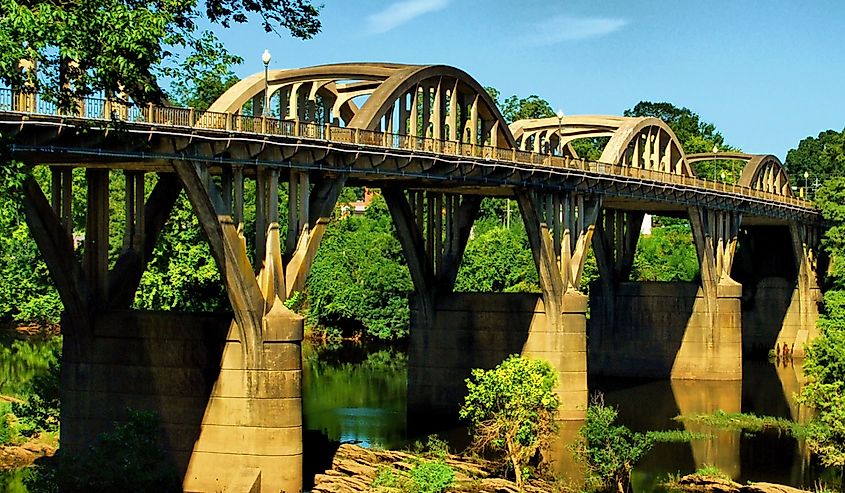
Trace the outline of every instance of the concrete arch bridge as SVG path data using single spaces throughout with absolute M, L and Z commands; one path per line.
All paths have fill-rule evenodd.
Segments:
M 697 177 L 689 164 L 702 156 L 686 156 L 671 128 L 658 119 L 603 116 L 573 116 L 508 123 L 477 80 L 455 67 L 359 63 L 272 71 L 242 79 L 206 111 L 92 98 L 63 113 L 31 91 L 0 90 L 0 131 L 8 137 L 10 157 L 52 171 L 47 191 L 29 177 L 24 186 L 25 216 L 62 297 L 64 342 L 62 447 L 72 453 L 121 416 L 126 407 L 156 409 L 163 418 L 165 443 L 189 490 L 299 491 L 302 483 L 301 348 L 303 320 L 283 305 L 293 292 L 301 289 L 343 186 L 380 187 L 387 203 L 413 279 L 409 408 L 455 409 L 469 368 L 494 366 L 513 351 L 548 359 L 558 371 L 563 419 L 582 419 L 587 402 L 587 369 L 600 373 L 689 379 L 739 380 L 743 351 L 787 345 L 800 354 L 804 343 L 815 335 L 819 214 L 811 204 L 793 196 L 785 170 L 775 156 L 730 155 L 748 162 L 738 184 L 717 183 Z M 229 296 L 234 319 L 209 315 L 138 312 L 130 307 L 147 262 L 178 195 L 184 190 L 200 220 Z M 453 293 L 457 273 L 482 197 L 512 197 L 518 203 L 540 279 L 542 294 Z M 630 275 L 641 223 L 646 212 L 688 218 L 700 262 L 701 282 L 677 285 L 632 282 Z M 601 275 L 589 324 L 582 275 L 585 258 L 592 247 Z M 86 237 L 78 263 L 70 227 L 73 207 L 86 208 Z M 597 162 L 577 157 L 572 144 L 578 139 L 601 137 L 607 141 Z M 125 207 L 120 212 L 108 209 L 110 172 L 125 176 Z M 109 223 L 119 219 L 125 226 L 120 257 L 110 266 Z M 84 168 L 87 186 L 86 204 L 73 204 L 73 169 Z M 254 248 L 246 247 L 244 207 L 256 207 Z M 245 204 L 244 182 L 255 181 L 255 204 Z M 289 191 L 288 209 L 280 214 L 279 187 Z

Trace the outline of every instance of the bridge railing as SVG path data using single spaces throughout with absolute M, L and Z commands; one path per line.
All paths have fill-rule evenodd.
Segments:
M 74 117 L 99 120 L 136 122 L 167 126 L 214 130 L 224 130 L 259 134 L 312 139 L 351 144 L 467 157 L 533 166 L 574 169 L 615 176 L 625 179 L 649 180 L 753 197 L 760 199 L 809 208 L 811 203 L 797 197 L 783 195 L 728 183 L 711 181 L 696 177 L 662 171 L 546 154 L 472 143 L 361 129 L 261 116 L 252 116 L 235 113 L 220 113 L 176 107 L 151 105 L 141 106 L 111 99 L 87 98 L 80 101 L 74 111 L 62 111 L 50 101 L 40 98 L 36 94 L 15 92 L 6 88 L 0 88 L 0 110 L 52 116 Z

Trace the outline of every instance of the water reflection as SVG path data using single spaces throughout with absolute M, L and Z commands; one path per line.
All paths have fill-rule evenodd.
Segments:
M 407 356 L 404 352 L 391 348 L 379 348 L 369 351 L 363 346 L 321 347 L 305 344 L 303 348 L 303 409 L 305 430 L 322 432 L 330 441 L 359 442 L 364 446 L 396 447 L 404 445 L 406 437 L 407 365 Z
M 804 442 L 772 431 L 753 435 L 736 431 L 721 431 L 674 418 L 680 415 L 705 414 L 720 410 L 727 412 L 742 412 L 803 420 L 807 419 L 807 411 L 796 403 L 794 396 L 804 381 L 800 366 L 786 365 L 755 361 L 744 361 L 743 381 L 658 381 L 646 382 L 621 379 L 591 381 L 591 391 L 603 391 L 607 402 L 619 408 L 621 422 L 637 431 L 682 429 L 711 436 L 710 438 L 679 444 L 658 444 L 638 466 L 635 481 L 638 491 L 650 491 L 656 479 L 667 474 L 687 474 L 707 465 L 714 465 L 740 483 L 748 481 L 767 481 L 799 486 L 812 485 L 813 471 L 809 464 L 807 448 Z
M 46 373 L 51 362 L 55 361 L 61 346 L 61 338 L 54 338 L 43 341 L 32 341 L 20 340 L 3 334 L 0 338 L 0 417 L 11 411 L 11 405 L 7 397 L 24 400 L 28 398 L 31 391 L 32 379 L 36 376 Z M 27 490 L 23 481 L 31 474 L 31 470 L 27 468 L 15 470 L 0 470 L 0 491 L 11 493 L 26 493 Z

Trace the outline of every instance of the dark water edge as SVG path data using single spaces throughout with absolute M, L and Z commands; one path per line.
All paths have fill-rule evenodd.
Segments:
M 807 410 L 797 404 L 794 397 L 803 381 L 803 370 L 789 362 L 771 362 L 751 359 L 744 362 L 743 381 L 680 381 L 598 377 L 589 378 L 590 393 L 602 392 L 605 402 L 619 408 L 619 422 L 637 431 L 662 430 L 685 430 L 706 434 L 712 438 L 685 443 L 657 444 L 635 469 L 634 484 L 636 492 L 654 492 L 658 483 L 669 475 L 687 474 L 707 465 L 716 466 L 738 482 L 757 481 L 773 482 L 811 489 L 821 473 L 821 468 L 811 461 L 805 442 L 772 431 L 759 434 L 715 430 L 677 420 L 677 416 L 718 411 L 744 412 L 801 420 L 808 419 Z M 328 349 L 311 346 L 304 349 L 303 402 L 305 435 L 326 443 L 349 442 L 384 448 L 402 448 L 424 439 L 428 433 L 435 432 L 450 443 L 454 450 L 462 450 L 470 441 L 466 429 L 454 422 L 426 421 L 425 413 L 412 413 L 414 422 L 407 421 L 407 354 L 402 350 L 362 345 L 344 345 Z M 560 477 L 577 480 L 581 473 L 573 460 L 568 446 L 575 438 L 580 423 L 571 423 L 564 427 L 552 453 Z M 310 473 L 322 471 L 329 464 L 330 456 L 320 457 L 320 450 L 310 450 L 306 440 L 306 470 Z
M 709 440 L 657 445 L 635 469 L 633 481 L 636 492 L 651 492 L 667 475 L 690 473 L 705 465 L 715 465 L 741 483 L 749 481 L 767 481 L 812 489 L 814 483 L 824 472 L 810 460 L 806 445 L 801 441 L 772 432 L 756 435 L 707 429 L 673 419 L 680 414 L 707 413 L 718 410 L 750 412 L 799 420 L 808 418 L 807 411 L 796 403 L 794 397 L 803 381 L 802 369 L 789 363 L 776 365 L 765 361 L 745 360 L 742 382 L 674 381 L 590 377 L 589 382 L 591 393 L 602 392 L 606 402 L 619 408 L 620 422 L 637 431 L 683 429 L 713 435 Z M 466 429 L 455 421 L 447 422 L 413 413 L 415 421 L 409 421 L 407 405 L 407 353 L 404 347 L 346 343 L 334 346 L 319 346 L 306 343 L 303 347 L 303 399 L 306 487 L 315 474 L 328 468 L 334 451 L 340 442 L 358 443 L 365 447 L 406 448 L 435 431 L 456 450 L 462 450 L 470 441 Z M 47 368 L 46 358 L 58 340 L 43 342 L 0 339 L 0 393 L 25 398 L 29 381 Z M 571 457 L 567 444 L 574 440 L 579 422 L 564 427 L 552 453 L 559 475 L 577 480 L 580 474 Z M 0 492 L 26 493 L 23 480 L 29 471 L 0 471 Z

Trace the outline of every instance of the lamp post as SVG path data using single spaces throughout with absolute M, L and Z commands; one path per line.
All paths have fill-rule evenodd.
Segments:
M 262 61 L 264 65 L 264 104 L 262 110 L 262 116 L 268 116 L 269 100 L 269 83 L 268 76 L 269 64 L 272 58 L 269 50 L 265 49 L 262 55 Z
M 564 116 L 564 113 L 562 109 L 558 109 L 556 115 L 558 119 L 558 145 L 559 155 L 563 156 L 562 137 L 562 120 Z
M 809 193 L 808 184 L 809 172 L 805 170 L 804 173 L 805 184 L 804 191 L 804 198 L 809 198 Z
M 714 156 L 714 160 L 713 181 L 717 181 L 717 167 L 718 169 L 717 160 L 717 154 L 719 151 L 718 145 L 714 144 L 712 151 Z

